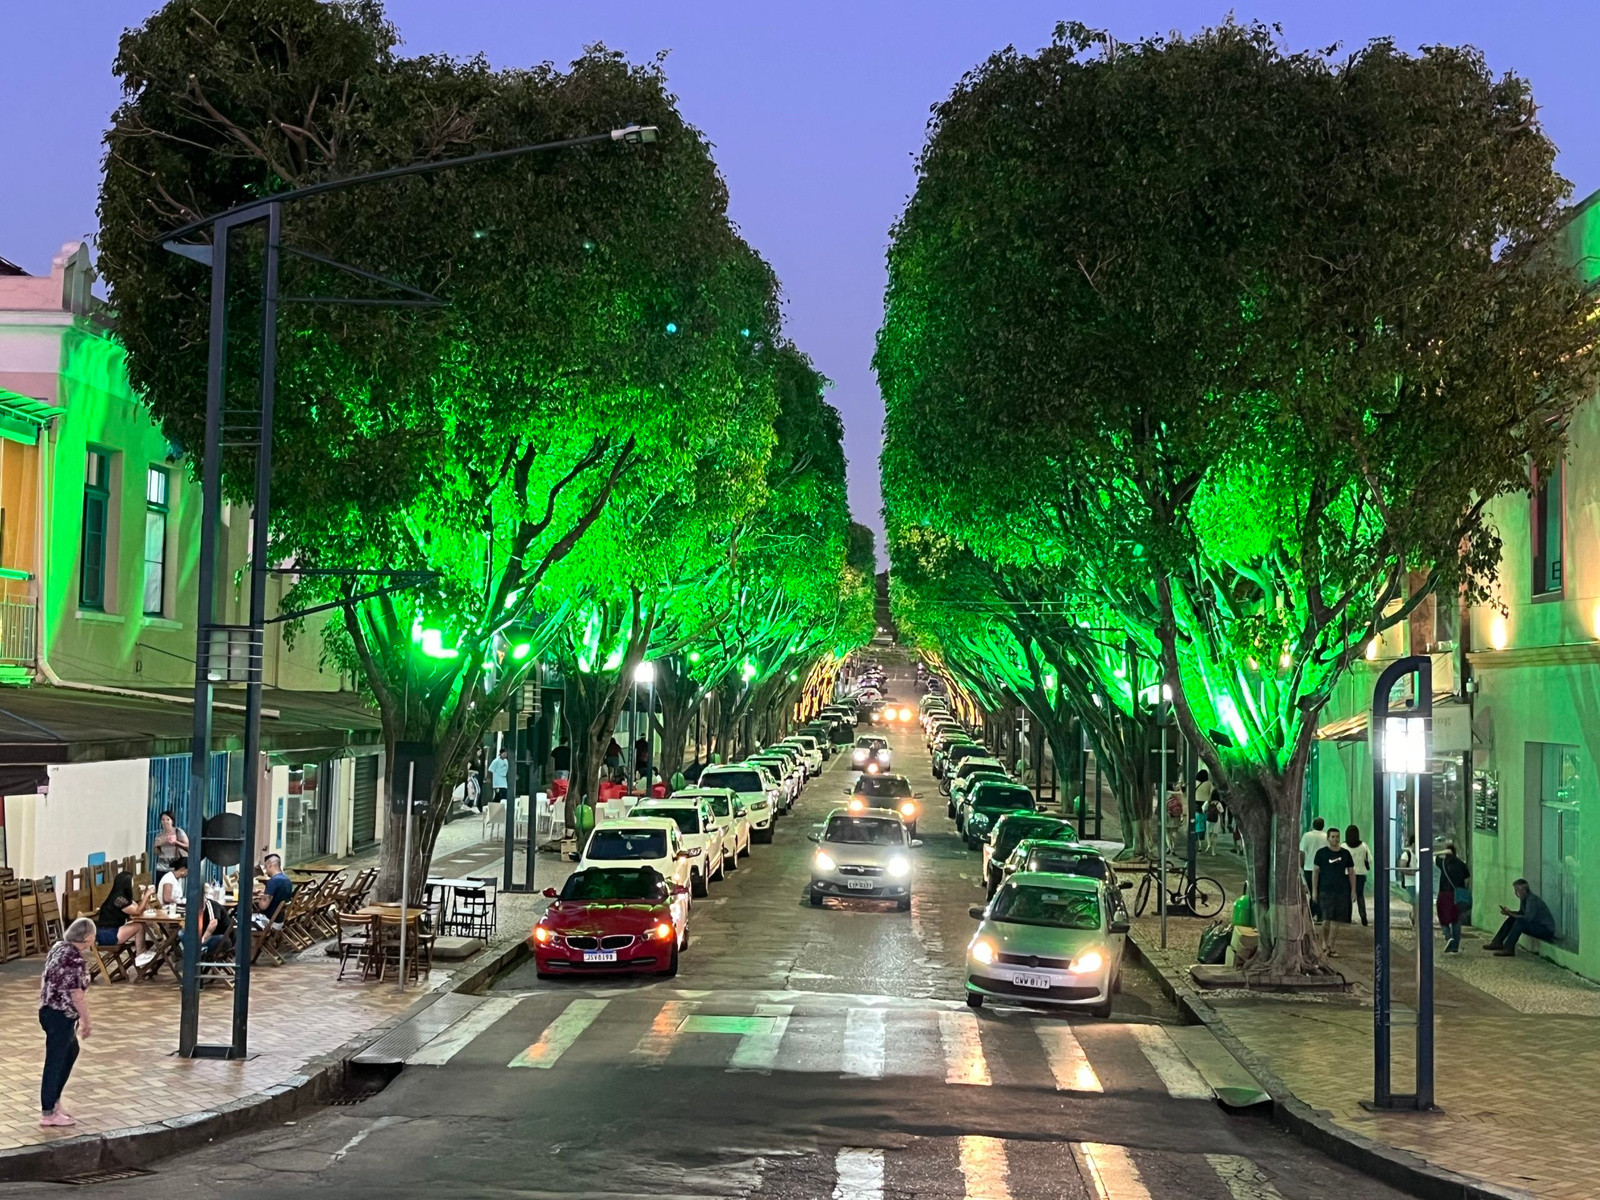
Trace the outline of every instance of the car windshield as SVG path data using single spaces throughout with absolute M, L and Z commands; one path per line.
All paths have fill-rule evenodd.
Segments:
M 636 817 L 659 817 L 675 820 L 682 834 L 697 834 L 701 832 L 698 812 L 695 808 L 679 807 L 640 806 L 634 809 L 632 815 Z
M 1051 818 L 1021 818 L 1009 816 L 1004 819 L 994 837 L 994 854 L 999 857 L 1007 856 L 1025 837 L 1052 837 L 1064 840 L 1071 837 L 1071 830 L 1065 823 Z
M 906 798 L 912 795 L 911 783 L 904 776 L 890 775 L 863 775 L 858 780 L 854 789 L 855 794 L 872 798 Z
M 994 763 L 974 762 L 970 757 L 957 769 L 956 778 L 963 779 L 985 772 L 1004 774 Z
M 961 781 L 968 785 L 969 789 L 975 788 L 978 783 L 985 782 L 1004 782 L 1009 778 L 1002 769 L 992 767 L 988 767 L 961 778 Z
M 1004 923 L 1048 926 L 1076 930 L 1098 930 L 1100 926 L 1100 904 L 1096 894 L 1035 885 L 1019 885 L 1012 883 L 997 891 L 988 913 L 988 919 Z
M 668 899 L 667 884 L 662 875 L 652 867 L 638 868 L 591 868 L 575 872 L 567 879 L 560 893 L 560 899 L 567 901 L 641 901 L 660 902 Z
M 729 816 L 731 811 L 731 803 L 727 797 L 715 796 L 707 798 L 713 814 L 720 816 Z
M 1035 851 L 1029 857 L 1025 869 L 1032 872 L 1056 873 L 1101 879 L 1107 878 L 1107 867 L 1104 859 L 1097 855 L 1054 851 Z
M 667 853 L 667 834 L 663 828 L 643 829 L 597 829 L 590 837 L 585 857 L 595 860 L 648 860 L 665 858 Z
M 1025 787 L 1019 785 L 1009 786 L 981 785 L 972 792 L 972 808 L 985 811 L 1036 811 L 1036 804 L 1032 793 Z
M 702 772 L 701 782 L 703 785 L 721 787 L 744 793 L 754 793 L 765 791 L 759 776 L 754 770 L 727 770 L 711 771 Z
M 903 827 L 899 821 L 888 821 L 883 819 L 836 816 L 829 820 L 823 841 L 842 844 L 879 845 L 903 845 L 905 841 Z

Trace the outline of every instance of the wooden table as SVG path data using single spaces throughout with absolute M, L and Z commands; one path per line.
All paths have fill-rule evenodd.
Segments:
M 352 915 L 365 918 L 370 922 L 371 930 L 367 952 L 369 956 L 380 947 L 381 939 L 380 927 L 384 924 L 400 924 L 404 921 L 401 932 L 402 939 L 406 936 L 405 929 L 425 914 L 425 907 L 407 907 L 402 918 L 401 906 L 397 903 L 372 903 L 355 911 Z M 387 963 L 380 959 L 376 979 L 382 983 Z
M 179 938 L 184 926 L 184 917 L 178 913 L 160 910 L 147 910 L 132 919 L 145 925 L 147 931 L 146 948 L 157 956 L 144 967 L 135 969 L 138 979 L 148 980 L 154 977 L 165 963 L 176 979 L 182 980 L 181 949 Z

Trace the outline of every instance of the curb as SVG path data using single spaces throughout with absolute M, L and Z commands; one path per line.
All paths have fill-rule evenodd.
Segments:
M 0 1182 L 49 1182 L 97 1172 L 145 1167 L 159 1160 L 218 1139 L 280 1123 L 301 1112 L 324 1105 L 347 1089 L 351 1079 L 351 1061 L 365 1048 L 448 993 L 482 994 L 494 977 L 518 964 L 531 953 L 520 938 L 481 951 L 464 965 L 459 977 L 447 988 L 421 995 L 406 1009 L 305 1065 L 300 1072 L 265 1090 L 207 1110 L 177 1116 L 155 1123 L 0 1151 Z
M 1136 961 L 1148 969 L 1188 1023 L 1205 1026 L 1232 1055 L 1260 1082 L 1271 1098 L 1273 1123 L 1319 1152 L 1351 1166 L 1389 1186 L 1424 1200 L 1532 1200 L 1529 1193 L 1442 1169 L 1413 1154 L 1345 1129 L 1298 1098 L 1272 1068 L 1233 1033 L 1222 1016 L 1206 999 L 1179 976 L 1152 960 L 1131 933 L 1126 944 Z

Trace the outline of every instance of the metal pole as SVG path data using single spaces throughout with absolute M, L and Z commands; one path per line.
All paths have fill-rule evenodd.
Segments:
M 1196 803 L 1196 758 L 1193 745 L 1185 739 L 1186 759 L 1187 799 L 1185 810 L 1189 814 L 1186 865 L 1187 883 L 1189 889 L 1193 889 L 1197 873 L 1197 819 L 1198 813 Z
M 402 992 L 405 987 L 406 959 L 406 945 L 409 926 L 408 918 L 409 902 L 409 868 L 413 815 L 413 795 L 415 772 L 415 761 L 409 763 L 404 830 L 400 914 L 399 957 L 398 986 Z
M 1157 882 L 1157 891 L 1160 921 L 1160 947 L 1166 950 L 1168 937 L 1165 879 L 1166 873 L 1166 841 L 1167 733 L 1163 708 L 1158 705 L 1157 712 L 1161 730 L 1161 749 L 1160 790 L 1157 803 L 1160 824 L 1159 847 L 1159 876 Z
M 215 583 L 221 488 L 221 430 L 226 361 L 226 293 L 229 226 L 218 227 L 213 241 L 205 428 L 202 467 L 201 541 L 198 568 L 197 634 L 191 752 L 190 795 L 204 797 L 209 789 L 209 756 L 211 744 L 212 698 L 209 637 L 215 617 Z M 178 1053 L 184 1057 L 194 1056 L 198 1039 L 199 997 L 199 921 L 204 871 L 192 862 L 186 892 L 185 936 Z M 247 830 L 241 866 L 240 922 L 248 921 L 249 891 L 244 885 L 243 862 L 249 861 L 254 832 Z M 203 838 L 191 838 L 191 844 L 204 852 Z
M 1434 1108 L 1434 939 L 1430 922 L 1414 920 L 1417 948 L 1417 969 L 1418 991 L 1416 1010 L 1415 1106 L 1421 1112 Z M 1418 893 L 1419 909 L 1431 913 L 1434 882 L 1432 863 L 1433 820 L 1431 771 L 1425 769 L 1417 780 L 1417 803 L 1419 876 Z M 1426 680 L 1427 672 L 1418 672 Z
M 1387 692 L 1375 697 L 1369 746 L 1372 758 L 1373 782 L 1373 807 L 1372 850 L 1376 880 L 1374 895 L 1374 984 L 1373 1017 L 1374 1060 L 1373 1105 L 1377 1108 L 1388 1108 L 1392 1094 L 1391 1057 L 1392 1031 L 1390 952 L 1391 925 L 1390 882 L 1390 851 L 1388 846 L 1387 777 L 1383 764 L 1383 714 L 1387 713 Z
M 519 786 L 520 746 L 518 723 L 518 702 L 520 687 L 513 691 L 508 699 L 511 746 L 510 752 L 511 768 L 504 813 L 502 890 L 510 890 L 512 886 L 513 863 L 515 843 L 514 828 Z M 530 816 L 535 789 L 530 779 Z

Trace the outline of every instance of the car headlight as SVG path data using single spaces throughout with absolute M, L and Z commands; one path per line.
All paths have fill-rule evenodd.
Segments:
M 915 815 L 916 811 L 916 807 L 914 803 L 910 801 L 906 801 L 901 804 L 900 809 L 901 815 L 908 818 Z
M 995 960 L 996 954 L 993 945 L 986 940 L 976 939 L 969 948 L 970 956 L 974 961 L 984 965 L 992 964 Z
M 1069 964 L 1068 971 L 1077 974 L 1094 972 L 1100 969 L 1104 964 L 1104 958 L 1098 950 L 1088 950 L 1073 959 Z
M 816 868 L 825 871 L 831 871 L 835 870 L 837 865 L 835 861 L 826 851 L 818 850 L 814 857 L 814 864 Z
M 541 945 L 554 945 L 559 943 L 560 939 L 550 928 L 542 925 L 535 925 L 533 932 L 534 940 Z
M 910 710 L 906 708 L 902 708 L 899 713 L 899 716 L 902 721 L 909 721 L 911 718 L 911 714 Z
M 973 811 L 968 818 L 968 825 L 975 828 L 985 828 L 989 823 L 989 816 L 981 812 Z
M 864 801 L 859 798 L 852 798 L 848 804 L 848 808 L 850 812 L 856 813 L 864 811 L 865 806 Z
M 674 930 L 672 925 L 667 922 L 660 922 L 650 930 L 649 936 L 659 940 L 670 940 L 674 935 Z
M 856 749 L 853 754 L 853 760 L 858 763 L 866 761 L 867 753 L 866 749 Z
M 897 856 L 889 861 L 887 868 L 890 875 L 899 878 L 905 877 L 910 872 L 910 863 L 906 858 Z

